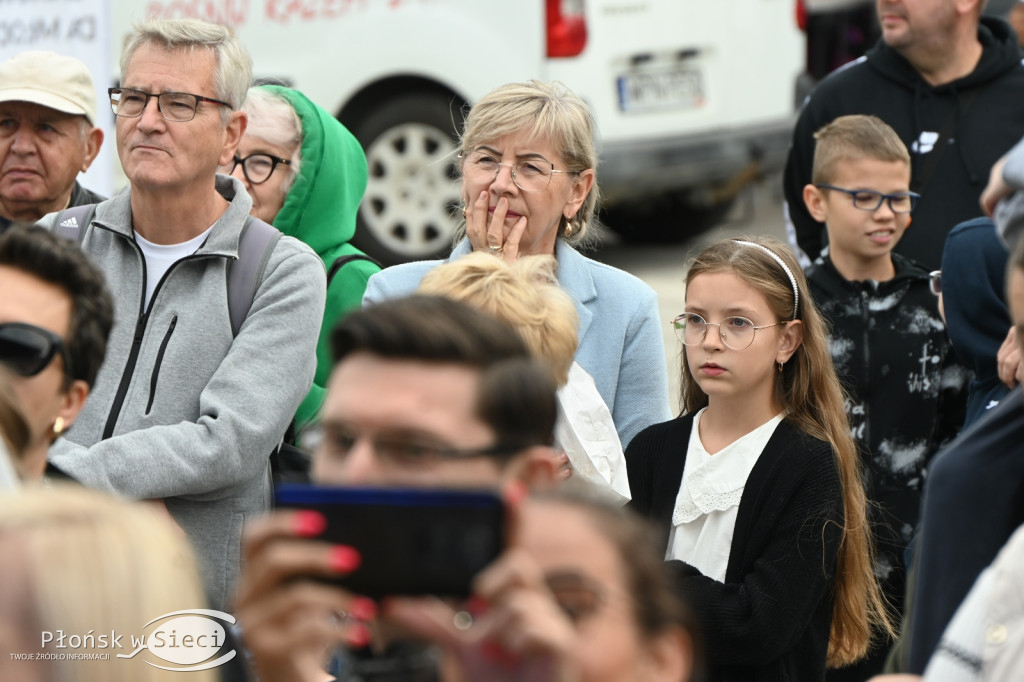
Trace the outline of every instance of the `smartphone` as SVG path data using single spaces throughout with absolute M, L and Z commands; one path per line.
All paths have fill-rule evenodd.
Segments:
M 297 484 L 283 484 L 276 489 L 277 506 L 283 508 L 315 510 L 327 518 L 326 530 L 316 539 L 350 546 L 358 550 L 363 560 L 356 570 L 333 581 L 351 592 L 373 598 L 395 595 L 427 595 L 469 597 L 473 578 L 503 551 L 507 543 L 506 512 L 502 498 L 494 491 L 442 489 L 330 487 Z

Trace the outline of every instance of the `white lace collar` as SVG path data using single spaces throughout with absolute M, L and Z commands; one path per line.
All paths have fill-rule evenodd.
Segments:
M 694 416 L 686 457 L 687 459 L 682 482 L 673 515 L 673 526 L 687 523 L 714 511 L 723 511 L 739 505 L 745 485 L 751 471 L 782 418 L 781 413 L 713 455 L 707 453 L 699 437 L 699 421 L 705 407 Z

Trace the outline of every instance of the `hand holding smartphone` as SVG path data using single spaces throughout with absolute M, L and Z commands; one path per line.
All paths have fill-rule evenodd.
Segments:
M 506 511 L 502 498 L 495 491 L 443 489 L 411 489 L 335 487 L 288 484 L 277 487 L 276 504 L 282 508 L 315 510 L 327 518 L 326 530 L 316 539 L 355 548 L 361 554 L 361 563 L 354 571 L 333 581 L 349 591 L 376 599 L 387 596 L 424 595 L 469 597 L 474 577 L 499 556 L 507 544 Z

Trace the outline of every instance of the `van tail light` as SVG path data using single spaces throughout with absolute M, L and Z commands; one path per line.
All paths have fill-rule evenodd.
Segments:
M 583 4 L 583 0 L 546 0 L 547 38 L 547 57 L 574 57 L 581 53 L 586 45 L 587 35 Z
M 806 32 L 807 26 L 807 9 L 804 0 L 796 0 L 795 9 L 795 16 L 797 25 L 800 30 Z

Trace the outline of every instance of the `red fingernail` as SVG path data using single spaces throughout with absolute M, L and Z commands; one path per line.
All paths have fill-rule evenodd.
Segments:
M 527 489 L 525 485 L 522 481 L 516 480 L 510 482 L 505 488 L 505 497 L 506 503 L 512 506 L 518 506 L 527 497 Z
M 371 635 L 369 629 L 364 625 L 360 623 L 356 623 L 349 628 L 346 639 L 350 646 L 357 648 L 361 648 L 366 646 L 370 643 Z
M 361 556 L 357 550 L 348 546 L 339 545 L 331 548 L 330 553 L 329 562 L 332 570 L 341 573 L 348 573 L 358 568 L 361 563 Z
M 302 510 L 295 512 L 293 519 L 293 530 L 296 535 L 303 537 L 312 537 L 319 536 L 325 529 L 327 524 L 326 519 L 321 513 L 309 510 Z
M 357 620 L 368 621 L 374 619 L 378 611 L 376 603 L 370 598 L 360 597 L 355 599 L 348 610 L 348 613 Z
M 473 617 L 483 615 L 488 609 L 488 604 L 487 600 L 479 596 L 472 596 L 466 603 L 465 608 Z

